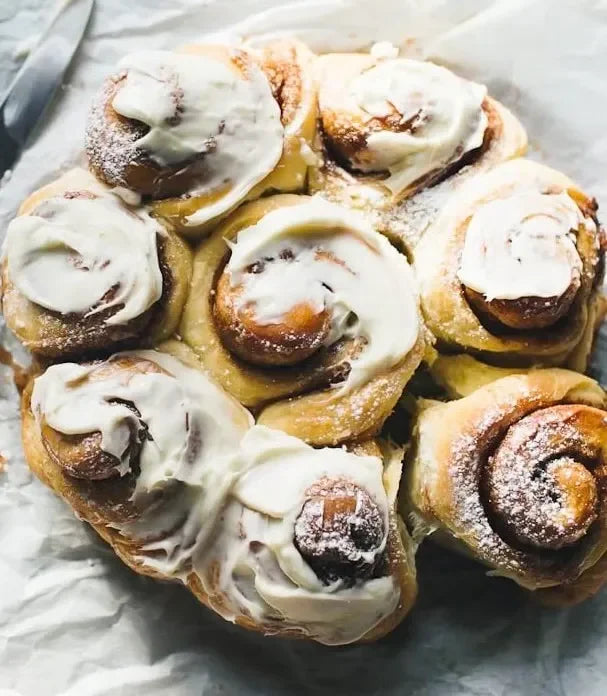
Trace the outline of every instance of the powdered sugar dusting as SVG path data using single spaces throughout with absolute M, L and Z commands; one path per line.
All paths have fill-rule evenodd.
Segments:
M 578 541 L 597 517 L 597 489 L 592 473 L 579 461 L 594 461 L 599 454 L 589 443 L 577 422 L 571 422 L 571 410 L 566 407 L 553 407 L 535 412 L 512 426 L 489 461 L 487 474 L 488 503 L 503 525 L 521 542 L 542 548 L 560 548 Z
M 128 127 L 118 127 L 109 120 L 106 110 L 120 80 L 124 78 L 124 72 L 108 79 L 93 100 L 89 114 L 86 130 L 86 151 L 91 167 L 109 184 L 115 186 L 127 186 L 125 175 L 129 166 L 141 159 L 144 154 L 137 144 L 144 131 L 143 126 L 138 127 L 133 123 Z
M 590 527 L 596 516 L 593 482 L 589 484 L 590 473 L 565 453 L 574 450 L 584 462 L 597 455 L 596 449 L 588 446 L 584 429 L 569 413 L 559 410 L 579 407 L 558 406 L 538 409 L 538 395 L 528 395 L 529 402 L 521 414 L 521 394 L 513 392 L 508 398 L 503 394 L 480 415 L 473 425 L 461 430 L 450 447 L 449 472 L 454 510 L 451 530 L 454 536 L 473 549 L 482 561 L 506 574 L 511 574 L 525 584 L 542 586 L 575 577 L 595 542 L 595 537 Z M 491 468 L 499 460 L 498 473 L 491 478 Z
M 349 481 L 322 479 L 307 491 L 307 499 L 295 523 L 295 542 L 300 552 L 323 581 L 329 583 L 339 580 L 352 582 L 372 575 L 384 551 L 387 533 L 380 510 L 366 491 Z

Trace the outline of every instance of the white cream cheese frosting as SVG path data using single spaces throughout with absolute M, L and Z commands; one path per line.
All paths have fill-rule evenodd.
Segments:
M 323 584 L 301 555 L 294 543 L 295 523 L 304 503 L 306 490 L 319 479 L 344 479 L 360 486 L 369 494 L 381 512 L 384 523 L 384 538 L 374 553 L 379 556 L 385 552 L 388 530 L 389 501 L 383 485 L 383 465 L 378 457 L 354 455 L 342 449 L 315 449 L 284 433 L 257 425 L 242 439 L 243 473 L 232 488 L 219 531 L 208 548 L 202 549 L 194 558 L 194 568 L 209 596 L 220 594 L 222 601 L 214 607 L 228 620 L 244 613 L 263 625 L 270 633 L 272 625 L 298 630 L 320 642 L 334 645 L 354 642 L 395 610 L 401 595 L 395 577 L 387 576 L 361 581 L 348 588 L 339 580 L 329 585 Z
M 113 307 L 122 306 L 104 321 L 109 324 L 123 324 L 142 314 L 161 297 L 163 284 L 157 249 L 157 238 L 164 233 L 160 225 L 144 212 L 127 208 L 117 196 L 107 194 L 94 197 L 55 197 L 45 200 L 30 214 L 17 217 L 9 225 L 4 247 L 9 277 L 21 294 L 37 305 L 62 314 L 73 313 L 91 315 Z
M 112 102 L 113 109 L 121 115 L 147 124 L 150 130 L 135 142 L 161 166 L 185 165 L 202 156 L 203 173 L 194 184 L 190 194 L 209 196 L 211 202 L 189 217 L 188 224 L 199 225 L 227 211 L 245 197 L 247 193 L 275 167 L 282 154 L 284 136 L 279 107 L 273 96 L 269 82 L 261 70 L 251 61 L 247 62 L 245 71 L 238 68 L 240 52 L 232 48 L 231 59 L 222 60 L 211 52 L 205 55 L 146 50 L 129 54 L 119 62 L 119 68 L 127 72 L 124 82 L 116 92 Z
M 580 225 L 596 225 L 591 219 L 585 217 L 570 196 L 566 192 L 555 194 L 517 191 L 507 197 L 489 201 L 478 207 L 468 223 L 458 274 L 459 280 L 469 288 L 485 295 L 488 300 L 496 299 L 513 300 L 525 297 L 537 297 L 548 298 L 561 296 L 582 273 L 582 262 L 576 247 L 576 232 Z
M 325 344 L 330 345 L 342 337 L 363 339 L 364 345 L 359 355 L 351 361 L 351 371 L 342 389 L 351 389 L 365 383 L 383 370 L 392 368 L 404 358 L 416 342 L 419 330 L 418 301 L 411 270 L 403 256 L 361 216 L 316 196 L 303 203 L 271 211 L 254 225 L 239 232 L 236 242 L 230 245 L 232 254 L 226 267 L 232 287 L 242 286 L 237 302 L 242 306 L 253 305 L 257 323 L 268 325 L 279 322 L 288 311 L 299 304 L 309 304 L 318 314 L 327 308 L 331 315 L 331 328 Z M 264 259 L 272 259 L 259 274 L 246 273 L 251 265 Z
M 351 85 L 351 97 L 365 122 L 375 118 L 382 119 L 399 115 L 401 123 L 411 122 L 410 128 L 399 132 L 387 129 L 371 131 L 366 138 L 366 149 L 361 157 L 354 156 L 353 166 L 365 172 L 389 171 L 390 175 L 383 183 L 396 195 L 422 177 L 455 161 L 468 151 L 478 148 L 482 145 L 488 121 L 482 106 L 487 91 L 484 86 L 463 79 L 444 68 L 428 62 L 401 58 L 380 61 L 354 79 Z
M 155 363 L 163 371 L 145 373 L 135 370 L 118 370 L 100 379 L 89 379 L 100 365 L 59 364 L 50 367 L 35 382 L 31 400 L 32 410 L 38 423 L 44 422 L 57 431 L 68 435 L 101 432 L 101 449 L 117 458 L 117 472 L 122 475 L 130 471 L 128 447 L 133 432 L 145 432 L 139 455 L 139 471 L 134 496 L 142 495 L 176 482 L 184 485 L 178 496 L 169 499 L 161 515 L 146 517 L 122 530 L 137 538 L 155 537 L 159 532 L 174 531 L 162 541 L 148 546 L 147 550 L 164 550 L 166 555 L 162 562 L 167 572 L 177 572 L 188 559 L 193 540 L 201 541 L 211 530 L 225 497 L 238 471 L 239 441 L 254 421 L 249 414 L 202 373 L 161 352 L 146 350 L 120 354 L 116 357 L 131 357 Z M 123 403 L 133 403 L 138 414 Z M 181 523 L 175 531 L 176 521 Z

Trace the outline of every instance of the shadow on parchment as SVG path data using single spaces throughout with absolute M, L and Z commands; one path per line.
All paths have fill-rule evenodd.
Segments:
M 133 601 L 146 607 L 142 613 L 141 640 L 145 642 L 151 664 L 172 653 L 187 654 L 189 665 L 197 653 L 205 658 L 201 674 L 208 674 L 211 683 L 219 685 L 214 694 L 365 694 L 427 694 L 438 695 L 506 693 L 473 688 L 474 679 L 486 680 L 488 670 L 496 675 L 495 686 L 503 684 L 504 674 L 513 671 L 509 694 L 526 694 L 525 681 L 537 682 L 538 670 L 557 671 L 561 635 L 556 636 L 553 650 L 547 656 L 540 654 L 546 632 L 555 623 L 563 633 L 569 612 L 545 609 L 537 605 L 511 581 L 486 577 L 484 569 L 472 562 L 428 543 L 423 545 L 418 554 L 419 597 L 416 606 L 400 627 L 383 640 L 371 645 L 330 648 L 302 641 L 267 638 L 231 625 L 202 606 L 181 586 L 161 583 L 134 575 L 99 541 L 96 545 L 104 562 L 110 565 L 111 582 L 124 586 Z M 576 635 L 576 650 L 583 654 L 585 631 Z M 591 602 L 573 611 L 592 616 Z M 211 693 L 201 687 L 200 694 Z

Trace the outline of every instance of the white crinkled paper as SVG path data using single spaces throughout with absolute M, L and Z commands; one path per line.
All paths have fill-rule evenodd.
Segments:
M 421 593 L 416 608 L 400 628 L 376 645 L 331 649 L 311 644 L 268 639 L 232 627 L 202 607 L 182 588 L 135 576 L 70 510 L 29 474 L 20 451 L 16 393 L 7 368 L 0 373 L 0 452 L 8 461 L 0 479 L 0 696 L 53 696 L 313 694 L 366 694 L 432 696 L 604 695 L 607 691 L 607 591 L 578 607 L 563 611 L 539 608 L 509 580 L 487 579 L 481 567 L 425 544 L 417 557 Z M 489 86 L 490 93 L 512 108 L 528 129 L 532 157 L 564 170 L 607 207 L 607 6 L 603 0 L 303 0 L 290 4 L 274 0 L 147 0 L 143 1 L 98 0 L 92 23 L 64 86 L 40 130 L 0 191 L 0 222 L 3 231 L 21 199 L 81 156 L 85 115 L 90 95 L 120 56 L 135 48 L 170 48 L 236 24 L 241 35 L 295 33 L 319 50 L 360 48 L 385 39 L 404 46 L 408 54 L 429 57 Z M 14 59 L 41 26 L 52 5 L 41 0 L 0 0 L 0 87 L 5 87 L 19 64 Z M 599 342 L 595 356 L 595 374 L 601 374 L 600 358 L 607 345 L 607 336 Z

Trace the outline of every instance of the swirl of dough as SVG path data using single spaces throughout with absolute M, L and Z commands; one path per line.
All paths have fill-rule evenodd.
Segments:
M 217 228 L 196 252 L 191 290 L 179 332 L 217 381 L 242 404 L 253 409 L 265 408 L 259 416 L 260 422 L 319 445 L 332 445 L 377 434 L 423 357 L 428 337 L 420 317 L 417 292 L 408 262 L 358 214 L 320 199 L 286 194 L 264 198 L 242 207 Z
M 583 538 L 599 514 L 598 482 L 593 474 L 597 467 L 587 465 L 601 456 L 600 445 L 592 435 L 604 428 L 605 414 L 602 410 L 576 405 L 558 405 L 539 410 L 512 425 L 488 462 L 486 477 L 487 504 L 503 528 L 521 543 L 545 549 L 560 549 L 574 544 Z
M 419 283 L 423 311 L 428 327 L 443 346 L 470 352 L 475 352 L 495 363 L 565 365 L 584 371 L 602 301 L 600 288 L 603 268 L 602 230 L 596 218 L 597 204 L 562 173 L 528 160 L 516 159 L 501 164 L 485 174 L 471 179 L 460 188 L 426 232 L 415 250 L 414 265 Z
M 494 570 L 494 574 L 509 577 L 527 589 L 536 590 L 565 588 L 565 597 L 576 584 L 585 585 L 587 572 L 596 591 L 600 579 L 593 569 L 607 550 L 605 523 L 607 516 L 607 396 L 598 384 L 584 375 L 561 369 L 522 370 L 509 374 L 507 369 L 487 367 L 468 356 L 444 356 L 430 368 L 449 393 L 464 397 L 442 404 L 432 402 L 418 414 L 403 493 L 403 515 L 407 507 L 413 519 L 419 519 L 441 539 L 477 558 Z
M 140 205 L 139 197 L 124 189 L 109 189 L 84 170 L 75 168 L 30 195 L 19 208 L 19 216 L 10 223 L 2 254 L 2 310 L 7 325 L 27 348 L 37 354 L 53 358 L 65 358 L 118 347 L 134 340 L 153 345 L 173 335 L 189 290 L 191 271 L 191 251 L 174 230 L 161 224 Z

